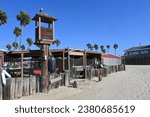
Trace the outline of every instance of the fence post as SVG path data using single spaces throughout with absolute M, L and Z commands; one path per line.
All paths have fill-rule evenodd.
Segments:
M 15 98 L 19 98 L 22 97 L 23 85 L 23 78 L 21 77 L 19 77 L 17 78 L 16 79 L 15 92 Z
M 0 100 L 2 100 L 2 83 L 0 78 Z
M 61 86 L 64 86 L 65 84 L 65 73 L 60 73 L 60 75 L 62 78 L 61 82 Z
M 70 74 L 70 70 L 65 70 L 65 86 L 69 86 L 69 82 Z
M 28 96 L 29 94 L 29 78 L 28 77 L 24 77 L 23 80 L 23 94 L 21 95 L 25 96 Z
M 2 71 L 2 68 L 0 68 L 0 100 L 4 99 L 3 98 L 3 94 L 2 85 L 2 79 L 1 75 Z

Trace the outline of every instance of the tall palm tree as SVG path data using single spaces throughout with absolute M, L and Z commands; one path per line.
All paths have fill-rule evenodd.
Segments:
M 99 47 L 98 48 L 98 44 L 94 44 L 94 47 L 96 51 L 97 51 Z
M 90 43 L 89 43 L 86 45 L 88 49 L 89 51 L 92 46 Z
M 7 44 L 6 47 L 8 50 L 9 52 L 11 50 L 12 46 L 9 44 Z
M 103 52 L 104 46 L 105 45 L 102 45 L 100 46 L 101 52 Z
M 92 51 L 94 47 L 91 45 L 90 48 L 91 52 Z
M 113 46 L 115 50 L 115 56 L 116 54 L 116 49 L 118 48 L 118 44 L 114 44 L 114 46 Z
M 5 12 L 0 9 L 0 26 L 6 23 L 7 23 L 8 18 Z
M 105 50 L 104 45 L 101 45 L 100 47 L 101 49 L 101 51 L 104 55 L 106 52 L 106 48 Z
M 15 27 L 14 31 L 13 32 L 14 36 L 15 34 L 15 42 L 17 42 L 17 37 L 21 36 L 22 32 L 22 31 L 19 27 Z
M 30 17 L 27 12 L 23 11 L 19 11 L 21 12 L 17 15 L 16 16 L 17 19 L 20 23 L 21 28 L 23 31 L 23 27 L 24 27 L 29 24 L 31 20 Z M 20 43 L 19 50 L 21 48 L 22 42 L 22 35 L 21 33 L 20 39 Z
M 30 46 L 34 43 L 33 42 L 31 38 L 27 38 L 26 40 L 28 44 L 29 48 L 28 46 L 28 50 L 30 50 Z
M 18 43 L 17 42 L 13 42 L 12 45 L 14 48 L 15 51 L 18 47 Z
M 52 43 L 55 44 L 56 44 L 58 50 L 58 47 L 61 43 L 59 39 L 57 39 Z
M 109 53 L 110 45 L 107 45 L 107 53 Z
M 103 53 L 104 55 L 106 53 L 106 49 L 104 47 L 102 51 Z
M 20 50 L 25 50 L 25 46 L 22 44 L 20 48 L 22 49 Z

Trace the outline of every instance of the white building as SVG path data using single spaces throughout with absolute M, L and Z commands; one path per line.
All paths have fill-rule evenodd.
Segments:
M 111 54 L 103 54 L 102 56 L 103 60 L 103 64 L 109 66 L 121 65 L 121 58 L 122 57 Z

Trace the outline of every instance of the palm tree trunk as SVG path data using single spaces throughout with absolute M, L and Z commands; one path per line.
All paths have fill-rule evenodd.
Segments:
M 21 49 L 22 41 L 22 36 L 23 30 L 23 26 L 21 26 L 21 31 L 22 31 L 20 36 L 20 40 L 19 51 Z
M 28 45 L 28 50 L 30 50 L 30 45 Z
M 15 37 L 15 44 L 17 41 L 17 37 Z M 16 49 L 17 48 L 14 48 L 14 52 Z
M 17 37 L 15 37 L 15 44 L 17 40 Z
M 109 53 L 109 49 L 108 48 L 107 53 Z

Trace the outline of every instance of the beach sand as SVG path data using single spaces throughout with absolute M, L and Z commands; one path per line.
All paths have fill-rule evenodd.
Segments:
M 49 93 L 38 93 L 34 95 L 26 96 L 19 99 L 22 100 L 150 100 L 150 65 L 143 65 L 134 66 L 136 65 L 131 66 L 127 65 L 126 67 L 126 71 L 123 71 L 115 73 L 110 74 L 106 77 L 103 77 L 102 81 L 98 82 L 98 78 L 94 78 L 94 79 L 90 81 L 88 80 L 79 80 L 78 83 L 78 88 L 66 87 L 63 86 L 56 89 L 50 90 Z

